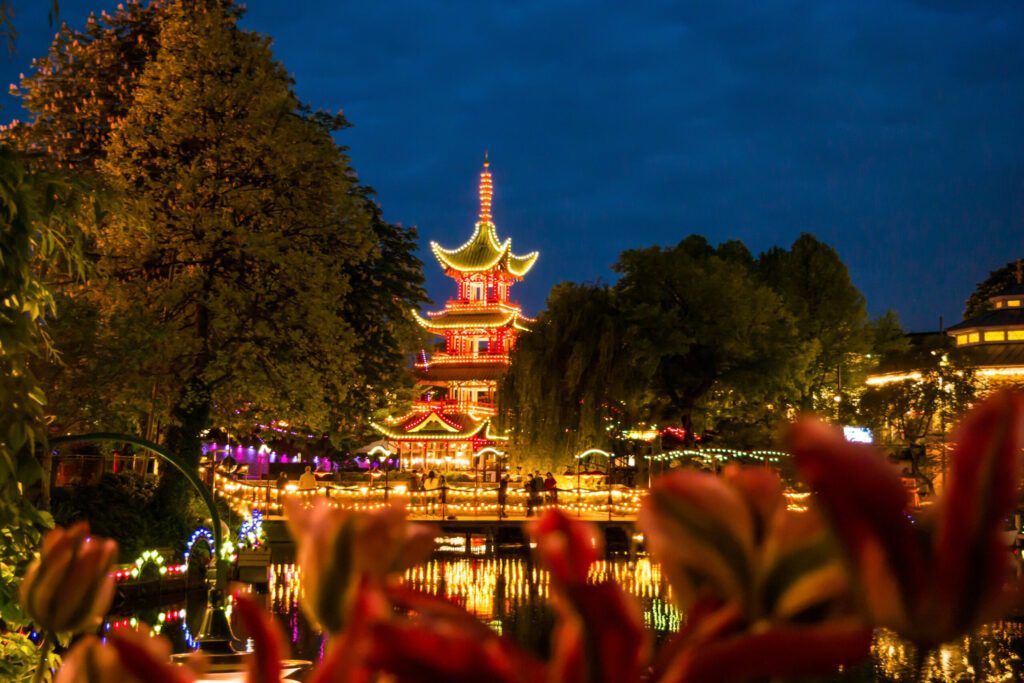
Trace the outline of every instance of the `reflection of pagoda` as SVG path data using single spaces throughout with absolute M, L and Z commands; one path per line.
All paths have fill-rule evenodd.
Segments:
M 401 461 L 408 466 L 445 468 L 449 465 L 465 468 L 473 465 L 472 455 L 505 439 L 494 433 L 490 419 L 495 413 L 497 383 L 508 367 L 517 336 L 531 322 L 509 298 L 511 286 L 526 274 L 537 259 L 537 252 L 520 257 L 511 252 L 511 239 L 500 241 L 491 217 L 492 183 L 487 160 L 480 178 L 480 214 L 473 233 L 467 242 L 456 249 L 448 250 L 432 242 L 431 247 L 446 274 L 457 282 L 457 298 L 449 300 L 442 311 L 428 313 L 426 320 L 413 312 L 419 324 L 433 334 L 444 337 L 444 350 L 430 355 L 422 351 L 414 366 L 423 393 L 408 415 L 374 426 L 397 451 Z

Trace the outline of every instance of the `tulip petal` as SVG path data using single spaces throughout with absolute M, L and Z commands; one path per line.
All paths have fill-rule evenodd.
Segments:
M 895 470 L 881 455 L 866 447 L 846 442 L 839 432 L 817 421 L 805 420 L 792 427 L 788 442 L 798 472 L 815 494 L 815 503 L 829 521 L 854 569 L 864 592 L 868 607 L 882 624 L 900 628 L 908 608 L 918 603 L 918 595 L 924 589 L 925 562 L 908 509 L 909 497 Z
M 839 666 L 853 664 L 866 658 L 870 651 L 872 631 L 859 624 L 829 623 L 806 627 L 777 626 L 759 633 L 747 633 L 705 643 L 698 648 L 691 648 L 681 652 L 658 683 L 717 683 L 724 680 L 733 683 L 780 677 L 811 676 L 833 674 Z
M 714 475 L 696 472 L 681 472 L 663 477 L 656 482 L 641 506 L 638 524 L 645 534 L 652 556 L 662 563 L 663 571 L 673 589 L 676 602 L 686 611 L 703 593 L 710 592 L 724 602 L 748 593 L 753 574 L 753 547 L 755 536 L 754 505 L 748 504 L 739 491 Z
M 126 671 L 140 681 L 146 683 L 188 683 L 193 680 L 189 669 L 172 665 L 167 658 L 170 653 L 169 644 L 159 656 L 153 651 L 157 649 L 148 646 L 141 634 L 116 632 L 108 638 L 108 642 L 117 652 L 120 663 Z M 165 643 L 166 639 L 158 639 Z
M 1024 395 L 1006 389 L 993 395 L 970 412 L 962 422 L 955 437 L 956 447 L 952 455 L 950 479 L 938 510 L 936 521 L 935 571 L 939 602 L 948 606 L 949 628 L 956 632 L 966 631 L 981 623 L 979 619 L 996 617 L 985 608 L 998 598 L 1005 580 L 1010 558 L 1002 538 L 1002 531 L 1016 504 L 1021 477 L 1021 460 L 1024 443 Z
M 283 634 L 276 620 L 269 614 L 250 596 L 241 593 L 236 596 L 235 605 L 246 631 L 253 640 L 255 656 L 249 665 L 247 683 L 279 683 L 281 676 L 281 661 L 287 651 Z

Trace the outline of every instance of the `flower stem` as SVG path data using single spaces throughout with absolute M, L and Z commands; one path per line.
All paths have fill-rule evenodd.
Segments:
M 44 679 L 44 675 L 48 670 L 47 659 L 55 643 L 52 632 L 46 631 L 40 649 L 39 661 L 31 683 L 41 683 Z

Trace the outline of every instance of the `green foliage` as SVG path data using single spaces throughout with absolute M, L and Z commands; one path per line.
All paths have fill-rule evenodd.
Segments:
M 73 302 L 60 332 L 66 366 L 46 377 L 53 385 L 55 426 L 139 430 L 183 453 L 196 453 L 197 433 L 212 421 L 229 430 L 248 430 L 253 422 L 280 419 L 334 433 L 359 427 L 365 414 L 404 387 L 403 356 L 413 349 L 418 331 L 405 312 L 425 299 L 414 231 L 385 222 L 368 189 L 359 185 L 345 152 L 331 137 L 348 124 L 342 116 L 312 111 L 297 100 L 285 69 L 273 59 L 267 38 L 237 28 L 241 8 L 223 0 L 191 0 L 177 3 L 129 4 L 89 21 L 84 31 L 63 27 L 46 58 L 38 60 L 17 91 L 34 118 L 7 131 L 6 138 L 26 149 L 49 149 L 52 163 L 97 173 L 114 195 L 109 216 L 90 244 L 98 271 L 86 286 L 62 293 Z
M 81 520 L 88 521 L 93 532 L 98 535 L 116 540 L 120 548 L 119 555 L 122 561 L 130 561 L 144 550 L 156 547 L 180 547 L 193 529 L 200 525 L 203 516 L 193 516 L 182 525 L 178 517 L 162 515 L 155 507 L 157 488 L 155 481 L 134 473 L 105 473 L 96 484 L 55 490 L 53 496 L 53 517 L 59 525 L 66 526 Z M 188 507 L 182 501 L 179 507 Z
M 845 399 L 846 390 L 858 384 L 842 378 L 862 355 L 870 350 L 867 317 L 864 298 L 851 281 L 847 269 L 834 249 L 806 232 L 796 240 L 788 251 L 777 247 L 770 249 L 761 255 L 757 263 L 762 279 L 781 296 L 789 312 L 794 316 L 801 341 L 810 351 L 810 361 L 799 396 L 798 405 L 801 409 L 829 413 L 833 412 L 835 396 Z
M 910 462 L 911 474 L 933 494 L 939 463 L 934 449 L 929 449 L 928 445 L 945 438 L 946 430 L 964 414 L 977 396 L 974 369 L 946 352 L 946 339 L 936 343 L 923 345 L 898 353 L 890 354 L 889 362 L 897 362 L 903 367 L 912 368 L 921 374 L 920 379 L 909 379 L 867 388 L 861 396 L 858 407 L 860 418 L 880 435 L 890 435 L 891 445 L 899 447 Z
M 27 635 L 15 632 L 7 633 L 0 632 L 0 679 L 8 683 L 26 683 L 33 679 L 40 657 L 39 650 L 35 643 L 31 641 Z M 49 672 L 58 668 L 62 657 L 51 650 L 48 654 L 44 664 L 46 671 L 43 675 L 42 681 L 49 681 L 53 679 Z
M 966 302 L 964 315 L 965 319 L 973 318 L 992 309 L 989 299 L 1002 293 L 1008 288 L 1018 283 L 1016 276 L 1018 266 L 1018 261 L 1014 260 L 991 272 L 987 278 L 977 286 Z
M 520 337 L 509 374 L 499 395 L 504 407 L 515 415 L 511 425 L 523 456 L 533 463 L 556 467 L 576 452 L 605 444 L 615 436 L 613 426 L 622 412 L 630 409 L 626 402 L 628 356 L 624 341 L 625 329 L 609 287 L 563 283 L 554 287 L 549 295 L 547 310 L 539 316 L 532 332 Z
M 0 148 L 0 339 L 0 633 L 26 624 L 16 600 L 17 579 L 35 552 L 44 531 L 52 526 L 50 515 L 37 507 L 41 500 L 45 506 L 47 490 L 44 466 L 36 456 L 36 448 L 45 442 L 44 411 L 45 397 L 29 364 L 34 357 L 50 353 L 50 344 L 43 322 L 54 313 L 54 300 L 43 278 L 48 275 L 81 276 L 82 264 L 75 222 L 79 201 L 76 188 L 54 177 L 27 171 L 24 162 L 8 148 Z
M 588 447 L 609 447 L 624 431 L 642 424 L 682 425 L 690 435 L 718 428 L 761 448 L 787 410 L 789 397 L 800 394 L 807 358 L 794 321 L 780 296 L 758 280 L 752 256 L 740 242 L 728 242 L 715 249 L 702 237 L 691 236 L 673 247 L 625 251 L 615 267 L 623 276 L 614 287 L 558 285 L 532 332 L 521 339 L 502 393 L 505 411 L 511 414 L 516 444 L 523 454 L 558 463 Z
M 625 342 L 631 353 L 632 376 L 642 379 L 652 423 L 682 425 L 692 437 L 695 417 L 705 413 L 736 419 L 759 419 L 764 411 L 775 412 L 804 375 L 804 352 L 792 318 L 778 295 L 760 282 L 741 260 L 723 258 L 700 236 L 690 236 L 669 250 L 657 247 L 623 252 L 615 268 L 624 275 L 615 288 L 629 328 Z M 726 254 L 735 253 L 735 247 L 730 244 Z

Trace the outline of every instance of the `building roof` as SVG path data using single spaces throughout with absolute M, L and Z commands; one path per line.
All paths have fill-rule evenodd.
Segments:
M 436 242 L 431 242 L 431 249 L 445 270 L 465 273 L 501 270 L 509 273 L 516 277 L 522 277 L 531 269 L 538 256 L 538 251 L 521 256 L 512 253 L 510 237 L 503 242 L 498 237 L 491 213 L 493 191 L 492 180 L 488 162 L 485 155 L 484 169 L 481 174 L 479 191 L 480 197 L 480 214 L 473 233 L 468 241 L 458 248 L 449 250 L 442 247 Z
M 435 409 L 421 413 L 414 413 L 403 418 L 401 422 L 391 425 L 383 425 L 371 421 L 371 426 L 388 440 L 397 441 L 460 441 L 474 438 L 501 439 L 492 433 L 489 419 L 477 420 L 466 413 L 456 412 L 443 412 Z
M 503 270 L 517 277 L 523 277 L 531 268 L 540 254 L 533 252 L 522 256 L 511 253 L 511 237 L 502 242 L 499 238 L 494 224 L 490 222 L 478 222 L 473 233 L 468 241 L 458 248 L 449 250 L 442 247 L 436 242 L 431 242 L 431 248 L 435 256 L 445 269 L 464 273 Z
M 948 328 L 947 332 L 952 333 L 963 330 L 991 327 L 1005 327 L 1024 326 L 1024 308 L 1000 308 L 993 309 Z
M 412 311 L 414 318 L 421 327 L 436 334 L 442 334 L 446 331 L 460 329 L 494 329 L 506 327 L 513 327 L 522 331 L 528 330 L 525 324 L 532 321 L 522 315 L 517 309 L 497 308 L 489 311 L 469 311 L 445 310 L 427 319 L 422 317 L 414 310 Z

